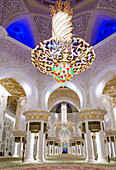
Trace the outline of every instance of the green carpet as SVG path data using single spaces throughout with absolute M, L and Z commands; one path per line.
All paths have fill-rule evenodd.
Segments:
M 82 160 L 81 161 L 81 162 L 70 161 L 66 160 L 68 161 L 64 160 L 55 162 L 51 162 L 54 160 L 49 160 L 49 162 L 39 163 L 25 163 L 21 161 L 21 158 L 7 157 L 9 158 L 0 158 L 0 169 L 10 168 L 17 167 L 29 166 L 40 165 L 88 165 L 86 166 L 90 165 L 94 165 L 92 166 L 96 165 L 99 166 L 103 166 L 116 167 L 116 158 L 111 158 L 111 162 L 109 163 L 88 163 Z

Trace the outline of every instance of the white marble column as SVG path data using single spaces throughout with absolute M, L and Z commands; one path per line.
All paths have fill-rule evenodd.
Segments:
M 71 147 L 72 151 L 72 154 L 74 154 L 73 149 L 74 146 Z
M 61 144 L 59 142 L 59 154 L 61 154 Z
M 111 150 L 110 139 L 109 140 L 108 145 L 109 155 L 111 158 Z
M 9 94 L 4 88 L 0 86 L 0 91 L 1 89 L 0 94 L 1 99 L 0 110 L 0 142 L 1 140 L 0 147 L 0 152 L 4 151 L 3 150 L 3 147 L 2 149 L 1 145 L 6 143 L 2 143 L 2 138 L 4 126 L 5 114 L 7 102 L 7 98 Z M 5 151 L 4 152 L 5 154 Z
M 19 157 L 22 157 L 22 148 L 23 150 L 22 145 L 22 136 L 20 137 L 19 150 Z
M 84 154 L 83 153 L 82 142 L 80 142 L 80 155 Z
M 76 155 L 78 155 L 77 144 L 77 140 L 75 143 L 75 151 Z
M 71 143 L 71 154 L 73 154 L 73 147 Z
M 87 160 L 87 150 L 86 145 L 86 141 L 84 141 L 84 147 L 85 151 L 84 149 L 85 153 L 85 157 Z
M 61 141 L 61 155 L 63 151 L 63 145 L 62 147 L 63 143 Z
M 111 137 L 109 135 L 110 147 L 111 152 L 110 156 L 113 157 L 113 149 L 111 139 Z
M 93 142 L 94 152 L 95 159 L 97 155 L 97 147 L 96 140 L 96 136 L 94 134 L 92 138 L 93 138 Z
M 50 142 L 48 142 L 48 155 L 50 155 Z
M 69 154 L 71 154 L 70 144 L 69 147 Z
M 55 155 L 58 155 L 58 146 L 55 146 Z
M 59 154 L 59 142 L 58 144 L 58 156 Z
M 27 138 L 26 151 L 25 160 L 23 161 L 28 162 L 33 162 L 34 160 L 33 156 L 34 146 L 34 134 L 29 131 L 27 133 Z
M 46 145 L 46 158 L 48 154 L 49 153 L 48 149 L 48 145 Z
M 82 143 L 81 144 L 81 149 L 82 151 L 81 153 L 83 156 L 84 152 L 84 147 Z
M 91 132 L 88 128 L 88 121 L 84 122 L 86 123 L 86 132 L 85 136 L 86 146 L 87 156 L 86 161 L 89 162 L 94 162 L 95 160 L 94 161 L 94 156 L 93 145 Z
M 39 140 L 38 139 L 39 144 L 38 153 L 38 157 L 37 162 L 44 162 L 44 140 L 43 127 L 44 125 L 42 121 L 41 123 L 41 129 L 38 136 Z
M 114 142 L 111 141 L 110 145 L 111 143 L 112 153 L 112 157 L 115 157 L 115 149 Z
M 36 134 L 35 137 L 35 158 L 37 161 L 38 149 L 38 134 Z
M 14 142 L 13 153 L 12 157 L 18 157 L 18 143 Z
M 96 133 L 96 139 L 97 145 L 98 159 L 97 161 L 100 162 L 107 162 L 105 149 L 104 136 L 103 132 L 101 129 L 100 131 Z
M 69 147 L 69 141 L 67 144 L 68 152 L 68 154 L 70 154 Z
M 106 139 L 105 142 L 105 146 L 106 154 L 106 158 L 109 154 L 108 143 Z
M 29 123 L 28 121 L 27 134 L 26 147 L 25 157 L 24 162 L 30 162 L 34 161 L 33 157 L 34 147 L 34 134 L 29 131 Z
M 116 156 L 116 136 L 114 136 L 114 142 L 115 154 L 115 158 Z
M 79 155 L 79 145 L 77 145 L 77 155 Z
M 75 154 L 75 146 L 73 146 L 73 154 Z
M 19 99 L 17 102 L 16 117 L 15 126 L 15 130 L 21 130 L 21 124 L 22 126 L 21 121 L 20 117 L 21 119 L 21 114 L 26 104 L 26 97 Z
M 53 141 L 53 155 L 55 155 L 55 141 Z
M 59 153 L 59 148 L 60 147 L 56 146 L 56 150 L 57 148 L 56 152 L 57 156 Z
M 44 139 L 45 142 L 44 147 L 44 158 L 46 158 L 47 154 L 47 141 L 48 140 Z M 46 135 L 46 134 L 45 133 L 45 135 Z
M 86 157 L 86 151 L 85 142 L 84 140 L 83 152 L 85 159 Z
M 50 155 L 53 155 L 53 147 L 54 146 L 50 145 Z

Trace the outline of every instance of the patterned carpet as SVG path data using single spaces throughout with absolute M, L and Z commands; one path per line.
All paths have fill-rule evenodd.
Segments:
M 93 166 L 83 166 L 77 165 L 71 166 L 73 165 L 69 166 L 66 166 L 68 165 L 62 166 L 63 165 L 59 166 L 60 165 L 56 166 L 35 166 L 25 167 L 21 167 L 17 168 L 19 167 L 4 169 L 5 170 L 116 170 L 116 167 L 110 167 L 104 166 L 105 167 L 101 166 L 103 167 L 99 166 L 95 166 L 97 165 Z

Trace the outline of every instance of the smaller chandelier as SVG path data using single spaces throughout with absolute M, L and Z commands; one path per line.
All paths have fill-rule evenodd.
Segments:
M 78 74 L 84 71 L 91 66 L 95 58 L 95 54 L 93 48 L 86 42 L 82 39 L 73 37 L 72 28 L 72 23 L 73 7 L 72 9 L 69 1 L 62 2 L 61 0 L 57 0 L 55 7 L 50 5 L 52 17 L 52 38 L 45 40 L 35 47 L 32 52 L 31 56 L 32 64 L 40 71 L 45 74 L 52 75 L 54 79 L 56 79 L 58 83 L 58 84 L 62 84 L 62 86 L 66 86 L 64 85 L 74 76 L 72 75 Z
M 64 142 L 68 142 L 71 136 L 70 132 L 69 131 L 66 127 L 62 127 L 60 133 L 59 131 L 59 136 L 60 140 L 62 140 Z

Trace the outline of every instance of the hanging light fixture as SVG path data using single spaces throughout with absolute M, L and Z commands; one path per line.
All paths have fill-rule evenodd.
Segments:
M 31 57 L 32 63 L 38 70 L 45 74 L 52 75 L 54 79 L 57 79 L 57 82 L 63 86 L 74 76 L 72 75 L 78 74 L 84 71 L 91 66 L 95 58 L 95 54 L 93 48 L 86 42 L 82 39 L 73 37 L 73 34 L 72 29 L 73 31 L 72 22 L 72 18 L 74 9 L 72 8 L 71 7 L 69 0 L 64 2 L 61 1 L 63 0 L 58 0 L 55 5 L 55 6 L 50 5 L 52 20 L 52 36 L 49 40 L 45 40 L 35 47 L 32 51 Z
M 61 141 L 66 142 L 68 142 L 71 136 L 70 132 L 69 132 L 68 128 L 64 127 L 62 127 L 59 133 L 59 137 Z

